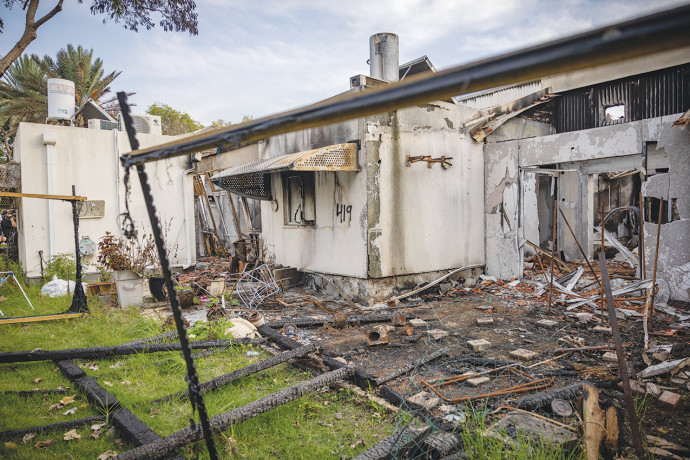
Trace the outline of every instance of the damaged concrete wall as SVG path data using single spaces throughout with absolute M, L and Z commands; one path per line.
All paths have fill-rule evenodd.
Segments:
M 461 122 L 471 110 L 439 101 L 423 106 L 368 118 L 365 134 L 368 199 L 368 277 L 381 278 L 450 269 L 484 262 L 484 250 L 482 204 L 484 163 L 481 145 L 473 142 L 462 131 Z M 423 161 L 406 166 L 406 155 L 414 156 L 427 155 L 433 158 L 452 157 L 452 167 L 444 170 L 439 163 L 429 166 Z
M 119 162 L 120 155 L 131 151 L 126 133 L 40 124 L 21 123 L 15 140 L 14 160 L 21 163 L 22 190 L 27 193 L 47 194 L 46 147 L 43 143 L 43 132 L 54 132 L 57 137 L 53 158 L 54 195 L 71 195 L 71 186 L 75 184 L 77 194 L 92 200 L 105 201 L 103 218 L 80 218 L 80 238 L 88 237 L 96 243 L 107 231 L 121 237 L 121 213 L 125 211 L 124 201 L 123 172 Z M 179 249 L 171 258 L 173 264 L 183 264 L 186 260 L 183 190 L 187 186 L 191 195 L 191 176 L 186 183 L 182 181 L 183 171 L 190 167 L 189 157 L 185 156 L 147 164 L 146 169 L 161 222 L 170 223 L 170 229 L 167 235 L 170 240 L 179 244 Z M 49 258 L 48 200 L 40 199 L 22 198 L 20 203 L 18 240 L 20 261 L 28 277 L 40 277 L 40 260 L 38 252 L 42 250 L 45 258 Z M 54 201 L 56 243 L 55 254 L 75 254 L 71 206 L 68 202 Z M 138 180 L 134 174 L 131 179 L 130 211 L 139 232 L 150 233 L 150 225 Z M 176 138 L 169 136 L 138 134 L 137 138 L 143 148 L 167 142 Z M 95 272 L 96 255 L 84 256 L 85 270 Z M 195 247 L 193 234 L 191 250 Z M 189 215 L 194 216 L 190 205 Z
M 505 148 L 518 146 L 510 146 L 500 143 L 498 144 L 486 144 L 484 149 L 485 175 L 485 203 L 486 273 L 502 279 L 510 279 L 522 276 L 522 258 L 518 245 L 519 184 L 518 179 L 518 148 Z
M 688 302 L 690 298 L 690 181 L 690 127 L 674 127 L 665 123 L 656 147 L 665 149 L 669 163 L 669 172 L 649 177 L 647 182 L 643 183 L 642 190 L 644 197 L 663 198 L 666 203 L 675 198 L 679 219 L 662 224 L 660 231 L 657 278 L 659 285 L 659 292 L 656 298 L 663 303 L 670 299 Z M 645 261 L 647 277 L 651 278 L 653 272 L 657 230 L 656 223 L 644 222 L 645 250 Z M 647 216 L 653 222 L 657 222 L 658 216 Z
M 539 235 L 548 230 L 548 225 L 541 223 L 547 206 L 543 203 L 546 191 L 534 186 L 532 180 L 521 180 L 519 197 L 513 189 L 519 167 L 524 173 L 534 167 L 549 167 L 558 169 L 557 194 L 559 204 L 585 251 L 592 255 L 591 229 L 594 212 L 594 175 L 607 171 L 612 172 L 642 167 L 642 142 L 658 140 L 662 130 L 679 116 L 667 116 L 599 128 L 485 145 L 486 177 L 486 205 L 487 273 L 506 279 L 518 276 L 522 273 L 521 252 L 520 247 L 526 238 L 536 244 L 534 223 L 539 222 Z M 563 250 L 569 259 L 580 259 L 582 255 L 559 214 L 558 221 L 558 248 Z M 505 217 L 501 217 L 500 204 L 505 209 L 512 223 L 515 218 L 510 214 L 519 206 L 522 213 L 517 235 L 512 235 L 506 226 Z M 665 153 L 659 152 L 649 159 L 660 168 L 665 160 Z M 499 258 L 502 262 L 493 263 L 491 258 Z
M 264 239 L 267 253 L 279 264 L 324 273 L 362 278 L 366 277 L 366 174 L 362 172 L 315 172 L 315 217 L 313 226 L 300 226 L 286 225 L 284 214 L 284 188 L 280 174 L 272 174 L 272 191 L 274 202 L 263 201 L 261 208 Z M 360 120 L 350 121 L 272 137 L 258 144 L 261 160 L 335 144 L 360 140 Z M 364 154 L 361 150 L 359 162 L 362 167 Z

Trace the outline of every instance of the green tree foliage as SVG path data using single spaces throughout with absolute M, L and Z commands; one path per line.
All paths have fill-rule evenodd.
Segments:
M 153 103 L 147 110 L 148 114 L 161 116 L 162 128 L 162 133 L 166 135 L 179 135 L 195 131 L 204 127 L 200 123 L 192 119 L 190 115 L 185 112 L 178 111 L 166 104 L 158 103 Z
M 218 128 L 222 128 L 232 126 L 235 124 L 229 121 L 227 123 L 226 121 L 222 119 L 218 119 L 218 120 L 213 121 L 210 126 L 213 127 Z M 242 123 L 253 120 L 253 116 L 251 115 L 244 115 L 241 122 Z
M 0 134 L 4 149 L 8 152 L 20 122 L 44 122 L 47 116 L 47 78 L 62 78 L 74 81 L 76 94 L 76 104 L 81 105 L 90 98 L 98 102 L 110 113 L 115 113 L 118 109 L 116 97 L 108 97 L 110 92 L 109 86 L 122 72 L 114 71 L 106 74 L 101 59 L 93 57 L 93 50 L 87 50 L 81 46 L 67 45 L 67 49 L 60 49 L 55 59 L 45 55 L 42 59 L 35 55 L 23 55 L 10 66 L 0 82 Z
M 198 19 L 194 0 L 90 0 L 90 10 L 92 14 L 105 16 L 104 23 L 108 20 L 123 24 L 124 28 L 137 32 L 140 26 L 150 31 L 155 25 L 155 21 L 166 31 L 188 32 L 193 35 L 198 34 Z M 0 0 L 0 5 L 7 9 L 20 8 L 25 11 L 24 31 L 19 39 L 6 55 L 0 58 L 0 78 L 11 64 L 19 58 L 29 44 L 37 38 L 37 29 L 61 11 L 64 0 Z M 41 17 L 36 18 L 36 14 L 41 1 L 54 7 Z M 0 16 L 0 34 L 4 24 Z M 78 1 L 83 4 L 83 0 Z

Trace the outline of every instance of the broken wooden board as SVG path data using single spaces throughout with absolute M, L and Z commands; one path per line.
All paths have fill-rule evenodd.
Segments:
M 599 404 L 599 391 L 594 387 L 588 384 L 583 384 L 583 399 L 582 415 L 584 428 L 583 445 L 587 460 L 598 460 L 602 450 L 606 453 L 617 453 L 619 441 L 619 423 L 617 411 L 613 405 L 604 411 Z

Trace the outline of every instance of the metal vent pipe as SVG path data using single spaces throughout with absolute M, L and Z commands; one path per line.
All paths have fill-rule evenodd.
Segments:
M 395 82 L 399 80 L 399 39 L 397 35 L 392 33 L 379 33 L 370 36 L 370 75 L 373 78 L 390 82 Z

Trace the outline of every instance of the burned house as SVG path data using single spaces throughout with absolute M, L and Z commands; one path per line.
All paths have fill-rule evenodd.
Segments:
M 687 48 L 646 58 L 548 77 L 524 83 L 267 138 L 258 143 L 259 160 L 230 167 L 213 176 L 213 181 L 231 193 L 261 201 L 262 240 L 265 260 L 304 271 L 330 275 L 355 300 L 372 304 L 459 268 L 456 277 L 476 277 L 483 266 L 486 273 L 503 279 L 522 278 L 523 260 L 539 249 L 551 251 L 554 239 L 554 213 L 556 217 L 556 251 L 567 260 L 583 260 L 578 244 L 590 259 L 598 248 L 601 204 L 606 212 L 606 247 L 611 245 L 636 268 L 644 257 L 649 278 L 655 256 L 656 225 L 660 199 L 664 198 L 658 268 L 662 299 L 688 300 L 688 245 L 677 244 L 689 235 L 688 189 L 681 179 L 687 175 L 687 129 L 672 125 L 690 105 Z M 398 66 L 397 35 L 379 34 L 371 37 L 371 76 L 352 76 L 348 93 L 363 91 L 418 73 L 436 71 L 426 57 Z M 645 252 L 638 252 L 640 219 L 644 220 Z M 638 208 L 642 191 L 642 216 L 632 208 Z
M 469 129 L 474 139 L 485 142 L 486 272 L 505 279 L 521 277 L 524 257 L 533 255 L 537 247 L 551 251 L 555 239 L 557 252 L 567 260 L 592 259 L 601 246 L 601 213 L 603 209 L 605 224 L 605 247 L 612 246 L 620 259 L 637 268 L 637 275 L 652 279 L 654 267 L 658 265 L 659 300 L 690 300 L 690 254 L 687 243 L 690 236 L 690 189 L 685 179 L 690 172 L 688 159 L 690 139 L 684 122 L 676 122 L 690 106 L 690 67 L 687 48 L 633 61 L 544 78 L 539 81 L 492 90 L 464 97 L 458 102 L 478 109 L 485 117 Z M 657 230 L 661 232 L 657 257 L 656 244 Z M 554 213 L 556 228 L 554 239 Z

